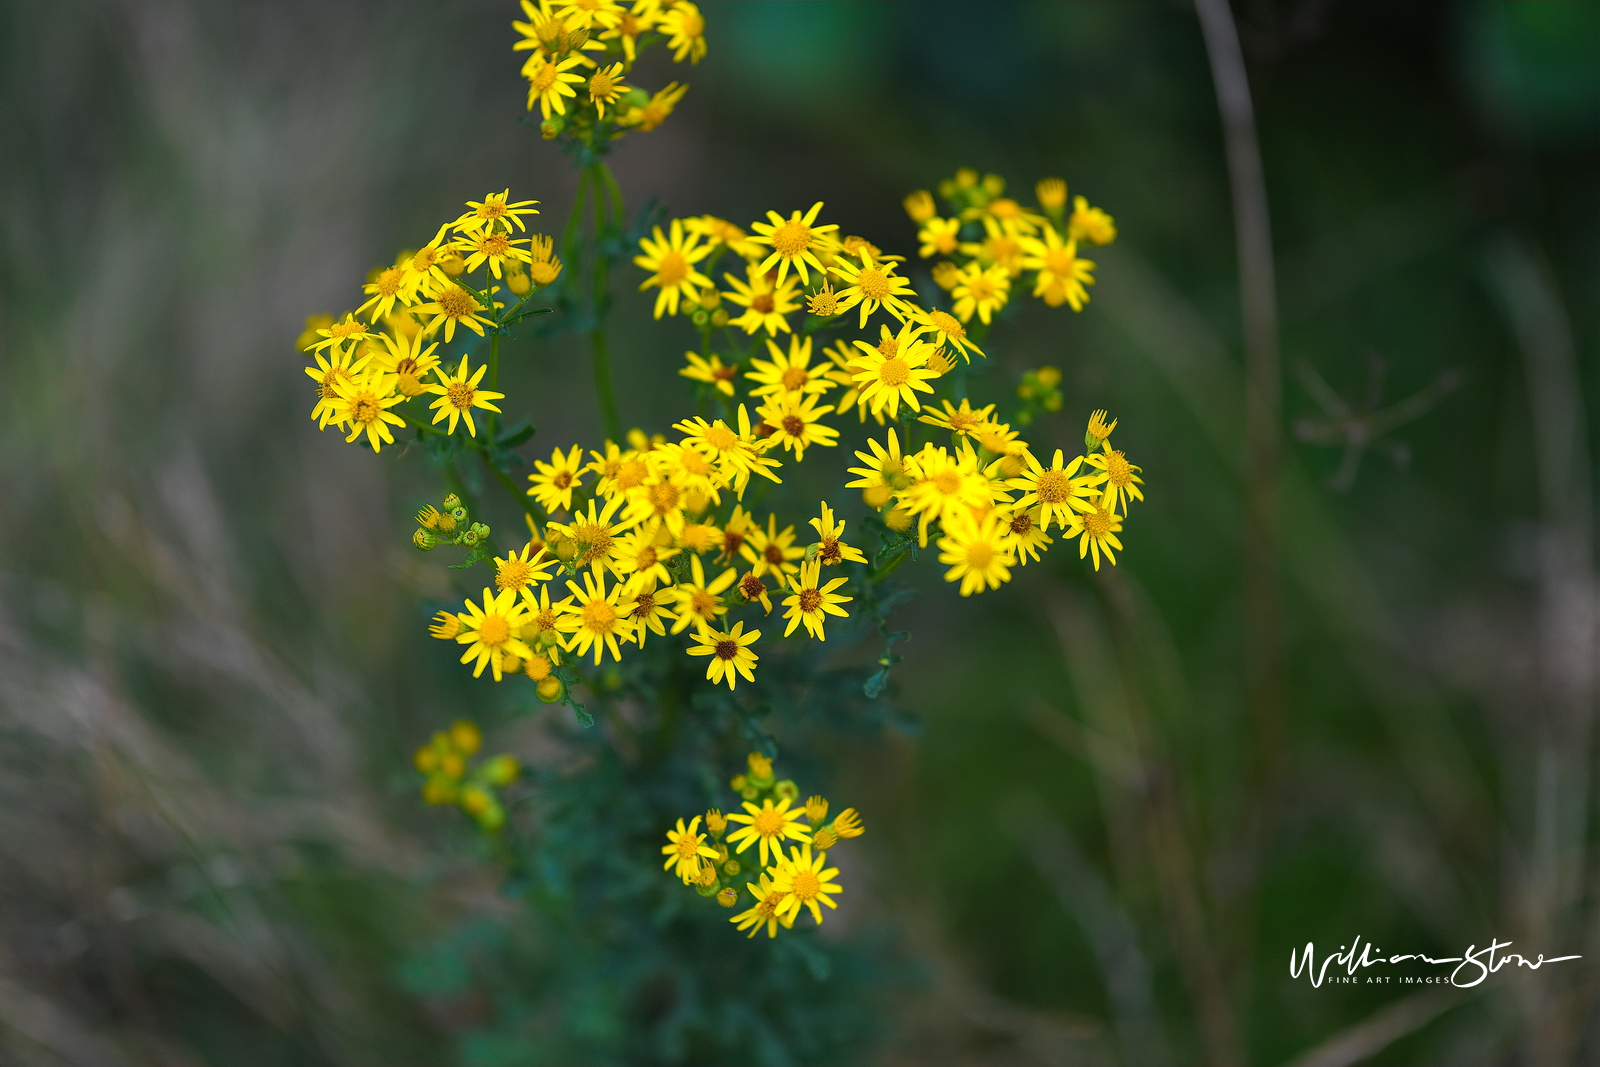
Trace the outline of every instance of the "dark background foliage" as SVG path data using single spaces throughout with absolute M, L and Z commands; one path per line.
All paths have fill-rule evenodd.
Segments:
M 737 938 L 615 843 L 649 838 L 734 769 L 755 728 L 706 706 L 672 791 L 641 789 L 624 721 L 579 732 L 568 713 L 468 678 L 422 630 L 453 580 L 406 545 L 406 516 L 434 492 L 425 463 L 374 457 L 315 430 L 294 339 L 307 313 L 343 311 L 363 273 L 490 188 L 541 198 L 546 231 L 565 218 L 576 176 L 522 117 L 509 4 L 7 4 L 0 8 L 0 485 L 0 1059 L 23 1064 L 1032 1063 L 1578 1063 L 1600 1056 L 1596 1014 L 1594 439 L 1600 231 L 1600 24 L 1593 4 L 1299 2 L 1235 5 L 1258 116 L 1277 260 L 1283 368 L 1281 780 L 1263 780 L 1243 692 L 1242 513 L 1243 387 L 1233 218 L 1210 68 L 1193 10 L 1184 4 L 707 3 L 710 51 L 671 121 L 618 147 L 613 164 L 629 201 L 744 221 L 825 199 L 830 218 L 892 251 L 915 252 L 900 197 L 965 165 L 1005 175 L 1018 195 L 1052 173 L 1114 214 L 1122 233 L 1081 316 L 1021 300 L 971 390 L 1004 402 L 1025 367 L 1060 365 L 1066 407 L 1028 432 L 1037 447 L 1073 446 L 1091 407 L 1109 407 L 1150 491 L 1129 522 L 1124 566 L 1098 577 L 1060 548 L 998 593 L 962 601 L 927 560 L 907 570 L 924 591 L 894 616 L 910 632 L 892 720 L 852 706 L 766 719 L 802 784 L 862 809 L 870 832 L 844 850 L 847 904 L 818 937 L 778 948 Z M 510 879 L 460 817 L 421 805 L 407 759 L 431 730 L 466 712 L 533 769 L 518 812 L 533 862 Z M 1473 990 L 1292 982 L 1286 956 L 1309 939 L 1328 950 L 1360 935 L 1388 950 L 1450 955 L 1495 936 L 1531 951 L 1587 957 L 1537 974 L 1506 970 Z M 540 425 L 528 454 L 600 435 L 585 353 L 570 337 L 514 350 L 504 388 Z M 623 422 L 659 430 L 684 410 L 676 368 L 690 335 L 655 326 L 622 271 L 613 339 Z M 686 73 L 655 58 L 639 75 L 651 87 Z

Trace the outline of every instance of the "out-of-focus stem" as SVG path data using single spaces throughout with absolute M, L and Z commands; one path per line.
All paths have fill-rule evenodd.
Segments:
M 1195 0 L 1219 104 L 1234 210 L 1245 356 L 1244 570 L 1246 695 L 1256 742 L 1257 773 L 1262 788 L 1258 811 L 1270 810 L 1281 773 L 1283 738 L 1277 535 L 1277 495 L 1281 385 L 1273 259 L 1267 199 L 1253 107 L 1237 31 L 1227 0 Z
M 620 230 L 623 206 L 620 191 L 604 162 L 595 162 L 589 169 L 594 195 L 595 246 L 594 251 L 593 307 L 594 325 L 590 333 L 591 349 L 596 391 L 606 435 L 610 440 L 622 443 L 620 424 L 612 385 L 608 349 L 604 324 L 608 310 L 607 285 L 609 258 L 602 251 L 601 246 L 613 224 Z M 606 186 L 609 194 L 602 190 L 602 184 Z
M 497 330 L 490 335 L 490 347 L 488 376 L 490 390 L 497 390 L 498 380 L 499 334 Z M 495 437 L 497 414 L 490 411 L 487 421 L 487 431 L 488 439 L 492 443 Z

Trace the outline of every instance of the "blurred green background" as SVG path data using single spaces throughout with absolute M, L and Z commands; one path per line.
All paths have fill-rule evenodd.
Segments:
M 870 832 L 852 845 L 847 906 L 823 931 L 835 972 L 788 995 L 816 1005 L 813 1039 L 751 1046 L 751 1061 L 906 1064 L 1566 1064 L 1600 1060 L 1600 853 L 1596 845 L 1594 452 L 1600 248 L 1600 7 L 1590 4 L 1240 2 L 1234 7 L 1258 113 L 1277 264 L 1283 370 L 1281 778 L 1262 779 L 1244 697 L 1243 388 L 1233 216 L 1211 75 L 1194 11 L 1184 4 L 706 3 L 710 51 L 669 123 L 621 143 L 612 163 L 629 201 L 746 221 L 824 199 L 830 219 L 894 252 L 916 251 L 899 198 L 964 166 L 1005 174 L 1018 196 L 1051 174 L 1117 217 L 1119 242 L 1096 253 L 1099 283 L 1081 316 L 1020 299 L 972 393 L 1003 402 L 1025 367 L 1060 365 L 1066 406 L 1027 434 L 1038 448 L 1075 447 L 1090 408 L 1108 407 L 1147 482 L 1118 571 L 1097 576 L 1061 548 L 997 593 L 964 601 L 923 561 L 898 696 L 918 725 L 876 724 L 810 739 L 816 786 L 863 811 Z M 0 1062 L 24 1064 L 408 1064 L 740 1062 L 694 1051 L 670 951 L 640 963 L 659 997 L 608 997 L 516 902 L 462 819 L 419 803 L 408 755 L 437 725 L 470 712 L 500 749 L 557 774 L 606 736 L 578 737 L 567 712 L 486 694 L 426 637 L 422 623 L 451 580 L 407 547 L 407 515 L 434 492 L 426 470 L 316 433 L 294 340 L 308 313 L 345 311 L 360 278 L 488 189 L 543 199 L 546 231 L 565 217 L 576 175 L 522 118 L 511 3 L 269 3 L 0 5 L 0 830 Z M 1496 936 L 1532 953 L 1585 955 L 1538 974 L 1508 969 L 1473 990 L 1292 982 L 1286 957 L 1309 939 L 1328 951 L 1360 934 L 1386 950 L 1452 955 Z M 683 413 L 682 334 L 654 326 L 623 270 L 613 340 L 623 422 L 659 431 Z M 571 338 L 526 350 L 503 386 L 540 424 L 529 454 L 601 436 L 584 350 Z M 732 936 L 694 951 L 761 968 L 768 948 Z M 572 915 L 604 927 L 604 900 L 577 897 Z M 684 76 L 652 58 L 640 82 Z

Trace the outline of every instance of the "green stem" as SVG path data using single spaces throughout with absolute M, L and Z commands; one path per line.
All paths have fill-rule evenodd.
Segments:
M 478 452 L 485 466 L 511 497 L 529 516 L 537 521 L 543 518 L 528 498 L 527 494 L 519 488 L 509 475 L 492 464 L 486 453 Z
M 608 439 L 621 444 L 623 440 L 620 430 L 620 423 L 612 388 L 605 329 L 598 327 L 590 333 L 596 389 L 600 403 L 603 422 Z M 603 266 L 597 268 L 597 274 L 603 274 Z
M 500 339 L 498 330 L 494 330 L 490 337 L 489 370 L 488 374 L 490 390 L 497 390 L 498 376 L 499 343 Z M 489 442 L 493 442 L 495 435 L 497 415 L 492 411 L 488 417 L 487 433 Z

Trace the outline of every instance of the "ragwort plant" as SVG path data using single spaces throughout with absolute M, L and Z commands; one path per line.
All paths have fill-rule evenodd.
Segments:
M 843 890 L 829 855 L 865 828 L 860 816 L 775 775 L 767 715 L 854 730 L 885 721 L 896 642 L 889 615 L 913 590 L 893 577 L 905 562 L 931 550 L 963 597 L 998 588 L 1060 538 L 1114 565 L 1130 501 L 1142 499 L 1140 470 L 1110 443 L 1116 420 L 1094 411 L 1078 454 L 1028 443 L 1019 430 L 1061 405 L 1059 370 L 1044 366 L 1024 374 L 1009 412 L 968 397 L 968 380 L 1019 285 L 1050 307 L 1085 308 L 1095 267 L 1078 250 L 1115 240 L 1113 220 L 1053 177 L 1037 183 L 1033 207 L 1006 196 L 1004 180 L 967 169 L 904 200 L 929 269 L 905 274 L 907 260 L 825 221 L 822 202 L 740 226 L 711 215 L 667 219 L 652 205 L 629 218 L 604 156 L 616 138 L 657 128 L 687 93 L 677 81 L 654 93 L 629 83 L 639 53 L 659 43 L 693 65 L 706 54 L 705 20 L 686 0 L 522 0 L 527 108 L 582 172 L 573 208 L 559 235 L 531 232 L 539 201 L 491 192 L 368 277 L 364 301 L 339 319 L 312 319 L 300 341 L 318 389 L 312 419 L 378 451 L 401 442 L 432 459 L 444 481 L 438 501 L 420 508 L 411 542 L 422 552 L 462 551 L 457 569 L 492 572 L 458 610 L 439 610 L 428 628 L 479 678 L 530 685 L 541 701 L 566 705 L 585 728 L 601 713 L 630 737 L 630 755 L 601 740 L 586 771 L 522 768 L 507 754 L 469 766 L 482 738 L 470 720 L 442 729 L 414 755 L 427 803 L 457 806 L 474 820 L 507 870 L 507 888 L 566 920 L 565 972 L 631 941 L 670 956 L 665 928 L 680 906 L 665 897 L 653 930 L 623 930 L 596 910 L 650 893 L 639 872 L 654 853 L 669 875 L 751 937 L 822 923 Z M 502 418 L 501 345 L 520 331 L 543 340 L 564 329 L 587 335 L 606 439 L 557 447 L 522 471 L 533 422 Z M 662 432 L 620 431 L 606 345 L 611 276 L 629 260 L 657 319 L 684 323 L 680 375 L 693 385 L 693 411 Z M 498 486 L 524 513 L 526 528 L 501 549 L 471 500 L 483 485 Z M 815 503 L 783 497 L 784 470 L 809 459 L 831 465 L 837 496 Z M 727 784 L 739 809 L 721 812 L 713 769 L 753 742 L 744 770 Z M 831 629 L 835 645 L 876 640 L 865 667 L 821 655 Z M 529 826 L 508 833 L 507 789 L 521 788 Z M 828 962 L 809 945 L 789 956 L 820 977 Z M 791 1020 L 786 1041 L 804 1052 L 808 1023 Z M 667 837 L 656 855 L 639 831 L 653 821 Z M 663 1045 L 686 1055 L 692 1023 Z M 602 887 L 574 908 L 580 885 Z

